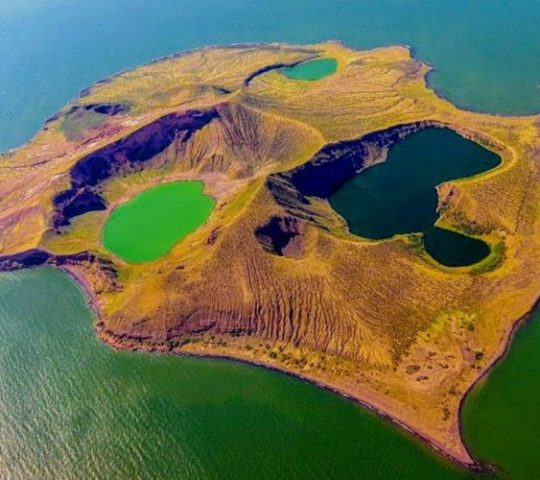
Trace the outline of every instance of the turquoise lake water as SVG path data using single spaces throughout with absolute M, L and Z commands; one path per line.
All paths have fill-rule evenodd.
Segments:
M 293 67 L 283 68 L 282 73 L 290 79 L 298 80 L 315 81 L 321 79 L 334 73 L 337 69 L 337 61 L 333 59 L 324 58 L 326 59 L 318 59 L 298 64 Z
M 368 412 L 348 402 L 288 377 L 228 362 L 193 360 L 115 352 L 100 344 L 93 334 L 92 317 L 79 290 L 60 272 L 43 270 L 0 276 L 0 477 L 12 479 L 142 478 L 288 478 L 439 479 L 468 477 Z M 93 0 L 0 0 L 0 152 L 26 142 L 49 116 L 93 82 L 118 71 L 150 61 L 156 57 L 204 45 L 275 40 L 302 43 L 339 39 L 358 49 L 403 42 L 412 45 L 418 57 L 438 67 L 430 77 L 432 86 L 462 107 L 508 114 L 540 112 L 540 39 L 540 6 L 537 0 L 408 0 L 321 1 L 223 0 Z M 537 397 L 530 393 L 540 389 L 540 318 L 536 318 L 517 335 L 509 356 L 477 390 L 465 406 L 465 432 L 475 454 L 498 465 L 508 479 L 536 478 L 538 470 Z
M 280 41 L 306 43 L 337 38 L 358 49 L 398 43 L 410 43 L 420 58 L 436 66 L 438 71 L 430 77 L 431 84 L 459 105 L 478 110 L 517 114 L 540 111 L 540 43 L 539 39 L 540 7 L 538 0 L 451 0 L 332 0 L 256 0 L 114 0 L 48 0 L 0 0 L 0 151 L 20 145 L 36 132 L 44 120 L 91 83 L 120 70 L 141 64 L 160 56 L 205 45 L 238 42 Z

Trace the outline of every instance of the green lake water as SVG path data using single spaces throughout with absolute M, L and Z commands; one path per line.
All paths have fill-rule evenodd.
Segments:
M 371 239 L 385 239 L 397 234 L 420 232 L 425 234 L 427 251 L 440 263 L 450 266 L 462 266 L 474 263 L 489 255 L 489 247 L 483 242 L 433 226 L 438 218 L 437 207 L 438 199 L 435 187 L 445 181 L 467 177 L 489 170 L 500 164 L 500 157 L 476 143 L 462 137 L 450 129 L 440 128 L 431 128 L 413 134 L 390 148 L 386 161 L 367 169 L 346 183 L 329 198 L 332 207 L 345 218 L 352 233 Z
M 292 67 L 283 68 L 282 72 L 289 78 L 297 80 L 305 80 L 312 81 L 321 79 L 334 73 L 337 69 L 337 61 L 334 59 L 318 59 L 302 63 L 301 63 Z
M 456 468 L 401 431 L 364 409 L 340 397 L 279 373 L 232 362 L 115 351 L 97 340 L 93 327 L 94 316 L 77 285 L 61 271 L 45 268 L 0 275 L 0 478 L 8 480 L 52 480 L 97 479 L 101 480 L 176 479 L 188 480 L 353 479 L 439 480 L 472 478 L 470 474 Z
M 142 193 L 113 210 L 104 227 L 103 240 L 106 248 L 120 257 L 130 262 L 141 262 L 154 260 L 168 253 L 175 243 L 194 231 L 205 222 L 215 205 L 215 201 L 210 197 L 203 194 L 203 184 L 198 181 L 180 181 L 157 186 Z
M 492 462 L 500 469 L 502 478 L 514 480 L 531 480 L 540 478 L 540 415 L 538 414 L 540 385 L 540 311 L 536 310 L 533 316 L 520 328 L 512 342 L 508 355 L 494 369 L 487 378 L 476 387 L 466 400 L 463 410 L 464 433 L 474 455 L 481 459 Z

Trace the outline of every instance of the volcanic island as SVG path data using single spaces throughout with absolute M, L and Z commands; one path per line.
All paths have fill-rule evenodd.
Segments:
M 467 392 L 503 356 L 515 326 L 532 310 L 540 294 L 540 117 L 505 117 L 460 110 L 428 87 L 427 80 L 431 67 L 414 58 L 408 46 L 394 46 L 359 52 L 336 42 L 312 45 L 263 44 L 205 48 L 165 58 L 96 83 L 49 120 L 29 143 L 0 157 L 0 271 L 8 271 L 49 265 L 64 269 L 85 289 L 95 310 L 97 336 L 115 348 L 230 358 L 284 371 L 353 399 L 416 435 L 453 460 L 474 468 L 483 468 L 468 452 L 461 435 L 460 409 Z M 373 239 L 354 234 L 329 200 L 344 184 L 383 165 L 396 145 L 421 131 L 447 130 L 497 158 L 497 165 L 471 176 L 447 180 L 436 185 L 436 226 L 482 243 L 488 253 L 470 265 L 446 265 L 428 252 L 422 233 L 412 231 Z M 147 257 L 137 247 L 149 241 L 143 225 L 137 227 L 137 215 L 123 216 L 122 210 L 162 186 L 173 199 L 175 184 L 198 198 L 195 208 L 203 220 L 175 233 L 175 239 Z M 148 221 L 158 220 L 162 209 L 155 203 L 145 209 Z M 122 217 L 127 223 L 119 228 L 120 244 L 106 235 Z M 189 195 L 175 211 L 190 217 Z M 370 201 L 353 207 L 370 212 Z M 389 184 L 388 195 L 400 186 Z

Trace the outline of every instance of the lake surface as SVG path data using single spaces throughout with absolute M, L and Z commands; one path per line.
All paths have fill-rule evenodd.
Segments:
M 538 478 L 540 470 L 540 417 L 538 413 L 540 384 L 540 311 L 538 311 L 521 327 L 515 336 L 508 354 L 503 361 L 499 363 L 484 381 L 476 387 L 464 404 L 463 415 L 464 432 L 473 453 L 479 458 L 493 461 L 502 472 L 502 478 L 517 480 L 526 480 Z
M 71 279 L 57 269 L 46 268 L 0 275 L 0 477 L 7 480 L 71 480 L 77 478 L 106 480 L 167 479 L 197 480 L 280 479 L 361 479 L 438 480 L 472 478 L 470 474 L 450 464 L 404 433 L 357 405 L 296 379 L 270 371 L 232 362 L 115 351 L 97 340 L 93 327 L 94 317 L 81 291 Z
M 417 55 L 438 69 L 430 78 L 432 86 L 463 107 L 487 111 L 516 114 L 540 111 L 540 72 L 538 30 L 540 10 L 537 0 L 452 0 L 364 0 L 352 2 L 348 0 L 294 0 L 283 2 L 272 0 L 200 0 L 196 2 L 185 0 L 95 0 L 91 2 L 80 0 L 0 0 L 0 151 L 20 145 L 31 137 L 42 125 L 43 121 L 95 80 L 106 77 L 118 71 L 150 61 L 157 57 L 205 45 L 268 41 L 306 43 L 338 39 L 356 48 L 370 48 L 388 44 L 405 43 L 412 45 Z
M 177 242 L 194 231 L 204 223 L 210 214 L 215 204 L 212 198 L 203 194 L 203 184 L 199 181 L 178 181 L 157 186 L 146 191 L 114 209 L 105 224 L 103 238 L 105 247 L 120 257 L 130 262 L 141 262 L 154 260 L 168 253 Z
M 337 70 L 337 61 L 334 59 L 318 59 L 302 63 L 301 63 L 292 67 L 283 68 L 282 72 L 289 78 L 297 80 L 305 80 L 312 81 L 321 79 L 333 73 Z
M 446 229 L 436 227 L 432 227 L 423 233 L 423 241 L 426 252 L 437 261 L 446 266 L 455 267 L 471 265 L 476 263 L 487 257 L 491 251 L 489 246 L 483 241 Z
M 437 212 L 438 197 L 435 187 L 445 181 L 467 177 L 489 170 L 500 164 L 501 158 L 494 153 L 446 128 L 429 128 L 413 134 L 390 148 L 386 161 L 365 170 L 347 182 L 329 198 L 331 206 L 345 218 L 352 233 L 371 239 L 385 239 L 397 234 L 420 232 L 425 234 L 427 251 L 442 264 L 449 266 L 461 266 L 475 263 L 488 255 L 490 248 L 483 242 L 465 237 L 458 233 L 433 227 L 439 216 Z

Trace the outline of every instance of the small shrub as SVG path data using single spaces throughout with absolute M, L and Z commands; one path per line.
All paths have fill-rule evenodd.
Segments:
M 408 365 L 406 368 L 406 373 L 409 375 L 413 374 L 419 371 L 421 367 L 418 365 Z
M 478 274 L 487 273 L 493 271 L 501 265 L 505 257 L 505 247 L 504 242 L 499 242 L 493 247 L 490 255 L 477 267 L 473 271 L 473 273 Z

